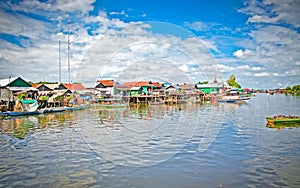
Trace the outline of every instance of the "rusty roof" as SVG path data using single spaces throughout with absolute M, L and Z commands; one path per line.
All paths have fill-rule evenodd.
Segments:
M 143 81 L 140 81 L 136 82 L 126 82 L 123 84 L 129 87 L 134 87 L 149 86 L 162 87 L 162 83 L 161 85 L 159 82 Z
M 82 84 L 78 83 L 73 83 L 75 84 L 61 84 L 64 86 L 68 89 L 71 90 L 86 90 L 86 89 Z
M 101 83 L 103 86 L 108 87 L 113 87 L 115 83 L 113 80 L 97 80 L 97 82 Z

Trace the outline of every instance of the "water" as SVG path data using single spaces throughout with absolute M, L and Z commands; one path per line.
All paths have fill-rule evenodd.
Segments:
M 188 104 L 180 106 L 156 106 L 150 107 L 136 106 L 129 108 L 108 109 L 92 108 L 87 110 L 0 120 L 1 129 L 0 140 L 1 144 L 0 169 L 0 187 L 300 187 L 300 181 L 300 133 L 300 128 L 284 129 L 271 129 L 266 127 L 265 117 L 278 114 L 293 115 L 300 115 L 300 98 L 282 95 L 258 94 L 244 105 L 228 104 L 208 104 L 202 105 Z

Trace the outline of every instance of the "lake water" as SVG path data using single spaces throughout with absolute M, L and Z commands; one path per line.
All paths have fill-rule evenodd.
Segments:
M 300 187 L 300 128 L 272 129 L 266 127 L 266 116 L 272 116 L 277 114 L 294 115 L 300 115 L 300 98 L 282 95 L 258 94 L 243 105 L 218 103 L 214 104 L 187 104 L 179 106 L 133 106 L 129 108 L 108 109 L 95 107 L 80 111 L 4 119 L 0 120 L 1 129 L 0 140 L 0 187 L 7 187 L 173 187 Z

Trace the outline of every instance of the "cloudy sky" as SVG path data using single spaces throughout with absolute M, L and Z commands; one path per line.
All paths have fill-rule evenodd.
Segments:
M 280 88 L 300 83 L 300 0 L 213 0 L 209 1 L 195 0 L 166 0 L 162 1 L 154 0 L 57 0 L 12 0 L 0 1 L 0 78 L 6 78 L 10 76 L 20 76 L 29 81 L 59 81 L 59 63 L 61 63 L 61 82 L 94 82 L 98 79 L 113 79 L 117 81 L 132 81 L 146 80 L 194 83 L 200 81 L 217 79 L 220 81 L 228 79 L 230 74 L 235 74 L 239 83 L 244 87 L 257 88 Z M 68 37 L 70 42 L 69 59 L 68 56 Z M 70 65 L 70 72 L 68 68 L 68 61 Z

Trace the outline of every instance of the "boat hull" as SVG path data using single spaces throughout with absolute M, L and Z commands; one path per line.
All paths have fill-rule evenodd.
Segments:
M 300 127 L 300 117 L 298 116 L 293 117 L 285 116 L 280 116 L 278 117 L 266 117 L 267 123 L 267 125 L 266 126 L 270 128 L 278 128 L 295 127 Z
M 51 108 L 42 109 L 34 111 L 23 111 L 17 112 L 13 111 L 3 112 L 2 111 L 1 116 L 5 117 L 10 116 L 19 116 L 36 115 L 41 114 L 54 113 L 67 111 L 80 110 L 85 108 L 82 106 L 76 106 L 74 107 L 67 107 Z

